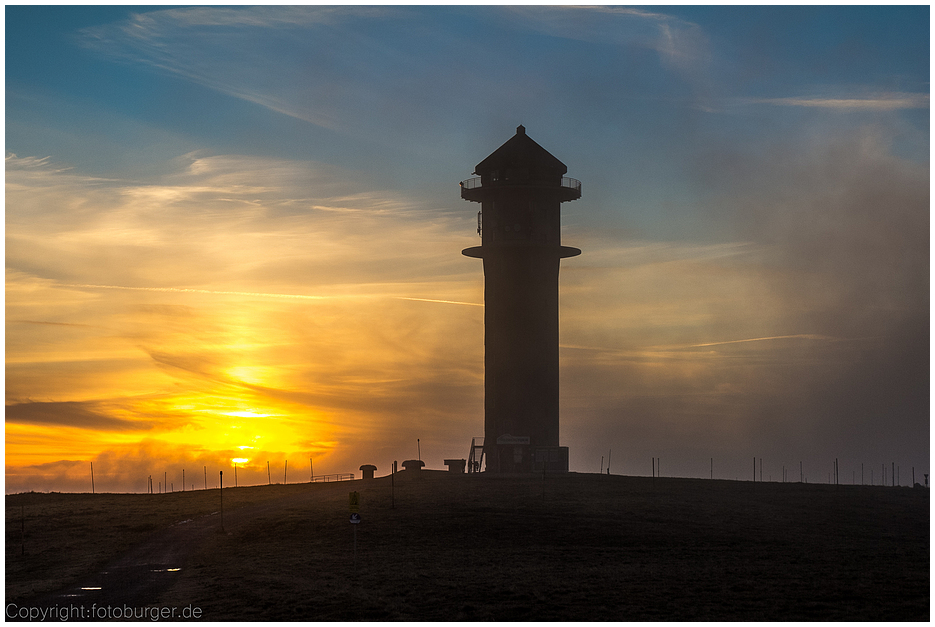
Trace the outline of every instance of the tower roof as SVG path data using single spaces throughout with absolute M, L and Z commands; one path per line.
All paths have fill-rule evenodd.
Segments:
M 533 140 L 526 134 L 524 125 L 517 126 L 516 134 L 507 141 L 475 167 L 474 174 L 479 175 L 495 170 L 517 169 L 524 168 L 530 171 L 545 174 L 563 176 L 567 171 L 567 167 L 559 160 Z

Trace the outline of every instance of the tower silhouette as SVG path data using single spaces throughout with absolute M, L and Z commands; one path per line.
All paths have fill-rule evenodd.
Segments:
M 527 136 L 521 124 L 516 134 L 474 168 L 475 177 L 461 182 L 461 198 L 482 204 L 477 218 L 481 245 L 462 250 L 465 256 L 482 259 L 485 278 L 485 442 L 486 470 L 492 472 L 563 472 L 568 470 L 568 448 L 559 446 L 559 336 L 558 281 L 560 259 L 581 254 L 579 249 L 561 245 L 560 203 L 580 198 L 581 183 L 565 176 L 568 167 Z

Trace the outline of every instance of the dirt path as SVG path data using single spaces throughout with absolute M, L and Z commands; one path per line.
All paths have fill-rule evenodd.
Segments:
M 211 534 L 230 533 L 257 517 L 310 501 L 317 495 L 313 491 L 242 507 L 231 511 L 220 512 L 181 521 L 152 535 L 132 549 L 109 562 L 104 568 L 83 578 L 77 583 L 54 593 L 46 594 L 6 609 L 6 620 L 97 620 L 134 618 L 138 620 L 155 620 L 157 611 L 161 619 L 197 618 L 198 609 L 157 605 L 165 593 L 174 585 L 194 554 L 199 550 Z

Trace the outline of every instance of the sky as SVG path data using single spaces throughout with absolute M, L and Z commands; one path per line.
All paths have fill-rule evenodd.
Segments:
M 175 490 L 215 486 L 219 471 L 236 469 L 239 484 L 308 481 L 310 475 L 357 473 L 363 463 L 386 475 L 393 461 L 421 457 L 429 469 L 468 455 L 472 438 L 484 436 L 484 283 L 482 263 L 460 253 L 477 244 L 475 204 L 460 200 L 458 183 L 523 124 L 528 135 L 567 165 L 569 176 L 582 180 L 582 198 L 562 205 L 562 242 L 584 252 L 562 262 L 560 278 L 560 437 L 573 471 L 649 476 L 657 459 L 660 475 L 751 480 L 800 480 L 828 482 L 837 458 L 840 482 L 891 483 L 894 466 L 903 486 L 929 472 L 929 24 L 929 6 L 583 7 L 534 6 L 48 7 L 5 6 L 6 491 L 89 491 L 92 463 L 96 491 L 142 492 L 165 481 Z

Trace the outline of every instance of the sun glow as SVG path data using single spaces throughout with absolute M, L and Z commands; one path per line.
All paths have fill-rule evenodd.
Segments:
M 245 464 L 249 462 L 251 460 L 248 458 L 233 458 L 232 457 L 231 462 L 235 464 Z
M 276 415 L 268 413 L 266 414 L 252 412 L 248 411 L 235 411 L 231 412 L 220 412 L 224 415 L 246 418 L 264 418 Z M 239 425 L 231 425 L 232 428 L 239 428 Z
M 273 375 L 273 369 L 267 367 L 255 366 L 244 366 L 240 365 L 226 369 L 225 373 L 230 379 L 253 385 L 269 385 L 271 379 Z M 239 348 L 235 346 L 229 347 L 233 349 Z

